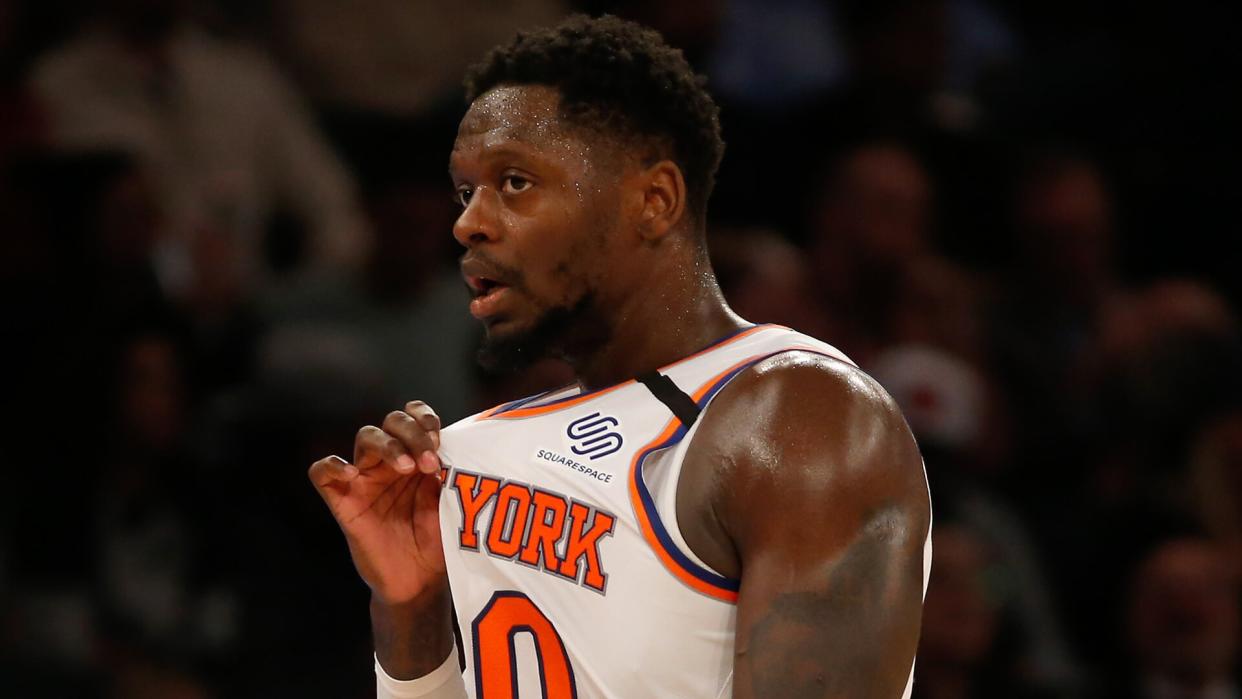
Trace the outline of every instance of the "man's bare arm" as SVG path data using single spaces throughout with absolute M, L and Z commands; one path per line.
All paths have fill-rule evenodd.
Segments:
M 439 527 L 440 463 L 435 451 L 439 445 L 440 420 L 426 404 L 416 400 L 387 416 L 382 427 L 368 426 L 358 431 L 352 464 L 337 456 L 324 457 L 310 467 L 309 477 L 343 531 L 356 568 L 372 592 L 371 615 L 377 660 L 388 675 L 397 680 L 410 680 L 431 673 L 447 659 L 453 646 L 448 588 Z
M 893 402 L 873 380 L 846 364 L 814 355 L 793 353 L 769 360 L 735 382 L 721 410 L 709 412 L 694 444 L 716 460 L 719 487 L 712 501 L 713 518 L 733 546 L 741 579 L 735 652 L 734 697 L 901 697 L 913 660 L 919 634 L 923 585 L 923 548 L 930 522 L 930 507 L 922 464 L 915 443 Z
M 737 673 L 735 697 L 900 697 L 913 661 L 921 609 L 913 600 L 914 584 L 903 585 L 893 560 L 899 556 L 892 527 L 902 525 L 884 521 L 888 515 L 880 514 L 817 580 L 806 580 L 805 589 L 775 593 L 740 621 L 736 650 Z

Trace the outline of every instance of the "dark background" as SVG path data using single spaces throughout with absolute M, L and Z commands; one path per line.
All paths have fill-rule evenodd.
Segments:
M 373 692 L 365 591 L 337 530 L 304 473 L 324 453 L 350 453 L 354 431 L 413 398 L 427 399 L 448 421 L 567 379 L 565 367 L 545 363 L 518 377 L 485 376 L 471 361 L 478 337 L 455 273 L 446 159 L 463 106 L 459 82 L 466 65 L 519 28 L 548 24 L 569 11 L 613 12 L 655 26 L 703 72 L 720 104 L 727 152 L 711 208 L 711 250 L 728 299 L 749 320 L 787 324 L 836 344 L 897 396 L 924 450 L 936 515 L 935 558 L 916 675 L 917 697 L 1236 696 L 1242 520 L 1242 343 L 1237 316 L 1242 294 L 1232 242 L 1239 231 L 1239 33 L 1224 3 L 1104 3 L 965 0 L 728 0 L 596 2 L 476 0 L 0 2 L 0 312 L 8 354 L 4 483 L 0 498 L 0 693 L 23 697 L 361 697 Z

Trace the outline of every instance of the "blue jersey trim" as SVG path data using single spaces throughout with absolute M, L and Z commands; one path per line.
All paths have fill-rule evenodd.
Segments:
M 638 458 L 637 467 L 632 471 L 636 487 L 651 527 L 664 550 L 679 566 L 702 582 L 736 593 L 740 588 L 740 580 L 722 576 L 700 565 L 688 557 L 672 539 L 659 515 L 653 499 L 642 477 L 642 471 L 646 458 L 653 452 L 674 446 L 684 438 L 689 430 L 682 424 L 669 438 L 644 450 Z M 757 363 L 777 355 L 796 351 L 807 352 L 835 359 L 831 355 L 811 349 L 787 348 L 758 357 L 737 367 L 732 371 L 717 380 L 696 402 L 700 410 L 704 410 L 717 393 L 740 373 Z

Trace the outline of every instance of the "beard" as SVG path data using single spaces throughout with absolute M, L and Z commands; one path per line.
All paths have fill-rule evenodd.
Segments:
M 597 335 L 603 324 L 594 311 L 593 294 L 587 293 L 571 304 L 551 307 L 544 311 L 531 327 L 500 336 L 493 335 L 488 329 L 477 354 L 477 361 L 487 372 L 500 374 L 515 373 L 547 357 L 565 357 L 577 340 Z

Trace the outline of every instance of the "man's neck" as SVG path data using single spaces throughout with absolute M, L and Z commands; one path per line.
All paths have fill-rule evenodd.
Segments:
M 616 308 L 608 341 L 578 356 L 566 356 L 583 390 L 593 390 L 621 382 L 684 358 L 747 324 L 729 309 L 720 291 L 705 255 L 701 255 L 687 268 L 655 270 L 646 277 L 651 282 L 641 285 L 642 292 L 631 295 Z

